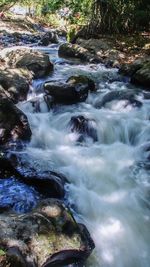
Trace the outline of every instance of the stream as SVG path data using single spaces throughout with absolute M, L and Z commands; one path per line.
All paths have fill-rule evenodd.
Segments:
M 68 60 L 58 57 L 58 45 L 52 45 L 48 48 L 35 48 L 50 54 L 51 61 L 55 64 L 55 68 L 54 72 L 44 79 L 40 79 L 33 81 L 28 97 L 27 101 L 19 103 L 18 107 L 27 115 L 32 132 L 32 139 L 29 145 L 24 150 L 16 153 L 25 153 L 32 164 L 37 166 L 41 170 L 53 170 L 62 173 L 66 176 L 70 183 L 66 185 L 66 201 L 72 210 L 77 221 L 84 223 L 87 227 L 95 243 L 96 247 L 94 251 L 86 264 L 87 267 L 149 267 L 150 261 L 150 215 L 149 211 L 150 203 L 150 166 L 149 162 L 150 154 L 150 99 L 144 99 L 144 94 L 142 89 L 133 87 L 126 79 L 119 75 L 117 69 L 110 69 L 100 64 L 84 64 L 77 60 Z M 86 102 L 67 106 L 57 106 L 49 111 L 43 97 L 43 91 L 42 84 L 46 81 L 54 81 L 56 80 L 65 81 L 69 76 L 79 74 L 83 74 L 93 79 L 96 83 L 98 89 L 96 93 L 90 93 Z M 96 143 L 88 136 L 81 145 L 77 144 L 78 134 L 70 131 L 69 126 L 69 122 L 72 116 L 77 116 L 82 115 L 88 118 L 95 120 L 98 139 Z M 125 100 L 120 100 L 114 99 L 108 102 L 102 107 L 98 108 L 99 103 L 107 93 L 119 90 L 123 92 L 130 90 L 135 94 L 136 99 L 142 103 L 141 107 L 134 106 Z M 37 98 L 41 112 L 35 112 L 32 102 Z M 37 200 L 39 196 L 34 196 L 34 192 L 28 193 Z M 19 190 L 27 190 L 20 187 Z

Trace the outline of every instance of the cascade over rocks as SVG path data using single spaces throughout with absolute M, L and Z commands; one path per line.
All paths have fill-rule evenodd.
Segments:
M 78 140 L 76 141 L 80 142 L 84 142 L 87 137 L 91 137 L 94 142 L 98 141 L 97 131 L 96 128 L 97 128 L 96 121 L 92 119 L 85 118 L 84 116 L 80 115 L 79 116 L 75 116 L 71 117 L 71 119 L 69 123 L 69 126 L 71 130 L 71 132 L 74 132 L 79 134 Z
M 38 78 L 42 77 L 46 75 L 51 71 L 53 70 L 53 64 L 50 62 L 49 57 L 48 55 L 42 53 L 37 51 L 33 51 L 32 49 L 20 48 L 20 49 L 9 51 L 5 53 L 5 60 L 8 66 L 10 66 L 14 68 L 23 68 L 27 69 L 33 73 L 34 78 Z
M 103 107 L 109 102 L 117 100 L 118 101 L 125 100 L 126 102 L 125 101 L 125 106 L 132 105 L 134 107 L 141 107 L 142 105 L 142 103 L 138 100 L 137 100 L 135 95 L 131 90 L 127 91 L 116 90 L 114 91 L 108 92 L 108 93 L 104 95 L 102 99 L 97 101 L 95 105 L 96 108 L 101 108 Z
M 70 104 L 74 104 L 80 102 L 85 101 L 88 95 L 89 90 L 93 91 L 95 90 L 95 86 L 94 82 L 90 79 L 86 77 L 82 76 L 72 76 L 65 82 L 67 83 L 61 82 L 45 82 L 44 87 L 45 93 L 53 97 L 55 103 L 65 104 L 69 105 Z
M 29 89 L 29 83 L 30 83 L 32 79 L 32 75 L 28 70 L 17 68 L 19 69 L 14 68 L 16 69 L 0 69 L 0 86 L 1 84 L 0 91 L 0 96 L 3 97 L 8 97 L 15 103 L 17 103 L 19 101 L 26 100 Z
M 30 141 L 31 136 L 31 132 L 26 115 L 13 104 L 9 99 L 3 98 L 1 99 L 0 100 L 0 145 L 3 146 L 11 145 L 11 142 L 24 141 Z
M 4 250 L 5 254 L 3 257 L 4 262 L 10 263 L 10 267 L 17 266 L 23 267 L 27 266 L 34 267 L 53 267 L 66 265 L 84 261 L 91 253 L 94 248 L 94 244 L 85 226 L 76 223 L 70 212 L 62 203 L 63 202 L 53 199 L 46 199 L 39 204 L 32 212 L 21 216 L 14 213 L 5 213 L 0 216 L 0 248 Z

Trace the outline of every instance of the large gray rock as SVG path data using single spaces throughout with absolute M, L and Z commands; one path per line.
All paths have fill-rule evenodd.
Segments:
M 15 103 L 16 103 L 19 101 L 26 100 L 29 89 L 29 85 L 32 79 L 32 75 L 31 74 L 28 70 L 22 69 L 18 68 L 20 69 L 0 69 L 0 86 L 1 84 L 0 91 L 0 96 L 3 97 L 3 96 L 8 97 Z
M 10 267 L 18 266 L 21 267 L 49 267 L 64 266 L 86 260 L 94 248 L 94 244 L 85 226 L 76 223 L 69 210 L 60 201 L 52 199 L 47 199 L 40 203 L 34 211 L 25 215 L 7 214 L 7 213 L 0 215 L 0 248 L 5 252 L 4 261 L 6 260 L 10 263 Z
M 58 50 L 59 56 L 64 57 L 73 57 L 78 58 L 82 60 L 88 60 L 88 50 L 76 44 L 65 43 L 63 44 L 59 47 L 59 52 Z
M 12 143 L 10 142 L 25 141 L 29 141 L 31 137 L 31 132 L 26 115 L 20 110 L 9 100 L 4 98 L 5 99 L 1 98 L 3 99 L 0 99 L 0 145 L 8 145 Z
M 6 53 L 5 58 L 6 61 L 9 66 L 16 68 L 23 68 L 27 69 L 33 73 L 34 77 L 34 78 L 38 78 L 42 77 L 46 75 L 51 71 L 53 70 L 53 64 L 50 62 L 49 57 L 48 55 L 42 53 L 37 51 L 33 51 L 32 49 L 27 49 L 23 48 L 21 49 L 13 50 Z
M 74 104 L 80 102 L 85 101 L 88 95 L 88 93 L 91 89 L 91 91 L 95 91 L 95 85 L 93 81 L 87 77 L 83 76 L 72 76 L 65 82 L 67 83 L 61 82 L 46 82 L 44 85 L 44 89 L 46 93 L 47 94 L 53 97 L 55 103 L 68 104 Z

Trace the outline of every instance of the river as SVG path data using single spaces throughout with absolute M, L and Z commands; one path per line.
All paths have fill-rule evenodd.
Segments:
M 84 64 L 77 60 L 66 60 L 58 57 L 58 49 L 57 45 L 53 45 L 45 51 L 50 54 L 51 59 L 55 65 L 55 70 L 48 78 L 34 81 L 31 88 L 27 101 L 17 104 L 27 115 L 32 131 L 32 140 L 25 150 L 26 154 L 32 159 L 34 166 L 36 163 L 40 170 L 56 170 L 62 173 L 66 176 L 70 183 L 66 185 L 66 199 L 77 220 L 84 223 L 87 227 L 95 243 L 96 247 L 94 251 L 86 264 L 87 267 L 149 267 L 150 261 L 150 217 L 149 208 L 150 194 L 149 174 L 150 170 L 148 162 L 149 161 L 150 133 L 150 124 L 149 120 L 150 104 L 150 99 L 144 99 L 142 89 L 133 87 L 128 81 L 119 75 L 117 69 L 109 69 L 100 64 L 96 65 L 92 64 Z M 75 105 L 54 107 L 55 109 L 48 111 L 47 107 L 43 99 L 43 94 L 42 83 L 46 80 L 60 80 L 64 81 L 73 74 L 85 74 L 92 78 L 96 83 L 98 89 L 96 93 L 90 93 L 86 102 Z M 81 115 L 95 120 L 97 128 L 98 141 L 94 143 L 91 138 L 86 138 L 85 142 L 81 145 L 77 144 L 77 134 L 71 132 L 68 125 L 71 117 L 77 115 Z M 131 90 L 135 93 L 136 99 L 144 104 L 140 107 L 136 107 L 126 102 L 126 100 L 115 100 L 111 101 L 101 108 L 97 108 L 99 102 L 107 93 L 116 90 L 124 91 Z M 30 102 L 39 98 L 40 112 L 35 112 Z

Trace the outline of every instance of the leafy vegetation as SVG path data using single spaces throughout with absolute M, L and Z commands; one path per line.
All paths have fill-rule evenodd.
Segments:
M 35 11 L 35 15 L 39 17 L 43 17 L 48 20 L 51 15 L 56 13 L 63 17 L 71 23 L 80 24 L 88 24 L 88 34 L 103 33 L 126 33 L 138 31 L 142 30 L 149 30 L 150 24 L 150 5 L 149 0 L 41 0 L 18 0 L 20 1 L 12 0 L 0 0 L 0 10 L 8 8 L 15 3 L 25 5 L 29 7 L 29 14 L 30 12 L 30 8 L 33 7 Z

